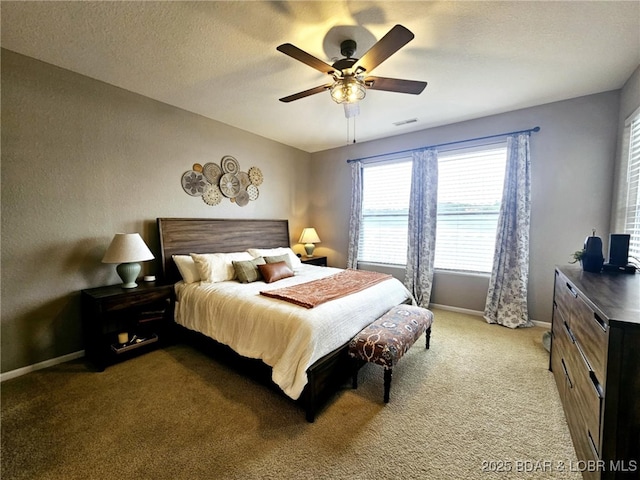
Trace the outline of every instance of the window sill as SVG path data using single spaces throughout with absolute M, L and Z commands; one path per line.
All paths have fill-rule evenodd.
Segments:
M 435 268 L 434 271 L 435 274 L 455 275 L 469 277 L 490 278 L 491 273 L 483 272 L 479 272 L 459 270 L 455 270 L 441 269 Z M 375 262 L 358 262 L 358 266 L 361 266 L 371 268 L 375 267 L 378 268 L 394 270 L 406 270 L 406 265 L 390 264 Z

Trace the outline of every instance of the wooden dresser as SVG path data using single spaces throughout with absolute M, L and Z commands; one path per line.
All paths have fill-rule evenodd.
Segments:
M 556 267 L 555 278 L 550 366 L 555 378 L 579 462 L 574 469 L 579 469 L 585 479 L 640 479 L 640 274 L 601 274 L 585 272 L 579 267 Z

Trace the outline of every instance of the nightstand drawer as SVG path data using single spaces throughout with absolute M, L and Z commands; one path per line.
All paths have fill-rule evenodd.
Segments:
M 315 257 L 301 257 L 300 259 L 303 264 L 321 266 L 327 266 L 327 257 L 325 256 L 319 256 Z
M 167 299 L 167 292 L 164 288 L 159 290 L 134 292 L 125 295 L 106 298 L 102 300 L 102 311 L 106 313 L 127 309 L 134 307 L 139 307 L 150 304 L 163 301 Z

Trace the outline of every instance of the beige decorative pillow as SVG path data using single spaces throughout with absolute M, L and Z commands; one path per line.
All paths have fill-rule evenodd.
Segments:
M 281 279 L 290 277 L 294 275 L 293 271 L 287 266 L 286 262 L 282 261 L 282 262 L 262 264 L 257 266 L 264 279 L 266 283 L 271 283 Z
M 287 247 L 279 247 L 275 248 L 265 249 L 255 248 L 251 248 L 247 250 L 253 257 L 258 257 L 277 256 L 285 254 L 289 255 L 290 263 L 292 270 L 296 270 L 302 265 L 299 257 L 295 254 L 291 248 Z
M 252 283 L 263 278 L 258 267 L 258 265 L 262 265 L 266 263 L 264 257 L 259 257 L 254 259 L 246 261 L 233 261 L 232 263 L 238 280 L 242 283 Z
M 172 258 L 178 269 L 185 283 L 192 283 L 200 281 L 201 277 L 198 269 L 194 261 L 190 255 L 172 255 Z
M 235 252 L 233 253 L 191 254 L 200 274 L 202 283 L 213 283 L 223 281 L 232 280 L 236 278 L 236 274 L 232 261 L 248 261 L 254 258 L 247 252 Z
M 293 266 L 292 266 L 290 258 L 288 254 L 282 254 L 284 255 L 273 256 L 269 256 L 263 257 L 266 263 L 276 263 L 284 261 L 291 270 L 293 270 Z

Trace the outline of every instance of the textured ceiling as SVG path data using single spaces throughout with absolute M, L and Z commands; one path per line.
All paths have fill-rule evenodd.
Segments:
M 289 42 L 330 64 L 339 54 L 339 42 L 349 37 L 358 41 L 358 58 L 396 24 L 402 24 L 415 34 L 415 39 L 371 72 L 378 76 L 427 81 L 429 86 L 418 96 L 370 90 L 360 106 L 360 114 L 356 119 L 356 134 L 360 142 L 565 99 L 621 88 L 640 63 L 640 1 L 468 2 L 329 2 L 246 1 L 202 2 L 16 2 L 1 1 L 1 46 L 6 48 L 298 148 L 310 153 L 347 144 L 347 122 L 343 110 L 325 92 L 287 104 L 277 101 L 281 97 L 327 83 L 329 77 L 275 50 L 278 45 Z M 418 121 L 399 126 L 393 124 L 411 119 Z

